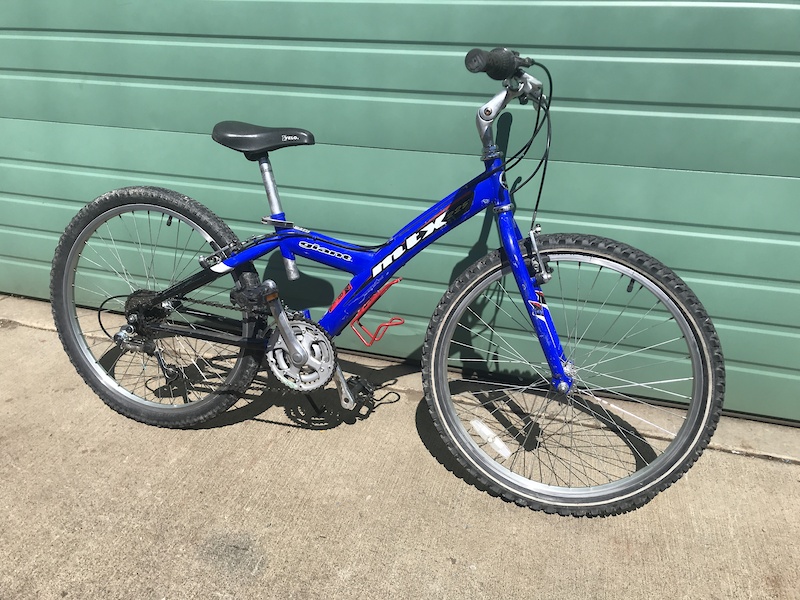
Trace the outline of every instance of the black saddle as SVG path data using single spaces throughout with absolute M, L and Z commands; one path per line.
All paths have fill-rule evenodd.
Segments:
M 224 121 L 215 125 L 212 134 L 212 139 L 224 146 L 244 153 L 247 159 L 255 161 L 270 152 L 287 146 L 310 145 L 316 143 L 313 134 L 307 130 L 294 128 L 276 128 L 266 127 L 235 121 Z

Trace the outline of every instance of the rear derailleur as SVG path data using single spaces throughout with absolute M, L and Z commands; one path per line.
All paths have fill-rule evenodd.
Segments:
M 124 351 L 133 352 L 141 352 L 155 357 L 158 364 L 168 383 L 175 381 L 180 375 L 179 369 L 165 361 L 163 355 L 154 338 L 146 333 L 150 326 L 164 321 L 175 308 L 171 303 L 165 303 L 153 307 L 150 300 L 155 296 L 155 292 L 144 290 L 137 290 L 127 298 L 125 306 L 125 315 L 127 324 L 111 337 L 116 345 Z

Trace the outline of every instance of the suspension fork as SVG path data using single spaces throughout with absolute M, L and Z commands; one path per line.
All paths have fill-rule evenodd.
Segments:
M 551 372 L 551 383 L 555 389 L 563 393 L 569 392 L 574 380 L 566 371 L 571 370 L 563 349 L 543 293 L 540 286 L 529 272 L 519 245 L 522 236 L 515 222 L 511 204 L 504 203 L 495 208 L 497 222 L 503 247 L 532 324 Z M 544 265 L 540 263 L 540 268 L 545 269 Z

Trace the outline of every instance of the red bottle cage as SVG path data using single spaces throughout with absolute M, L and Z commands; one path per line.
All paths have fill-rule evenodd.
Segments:
M 377 292 L 360 308 L 350 324 L 351 327 L 360 340 L 368 347 L 381 339 L 389 327 L 404 324 L 404 319 L 398 316 L 392 317 L 390 321 L 380 324 L 375 332 L 371 333 L 366 327 L 361 324 L 360 319 L 393 285 L 400 282 L 403 278 L 396 278 L 386 284 Z

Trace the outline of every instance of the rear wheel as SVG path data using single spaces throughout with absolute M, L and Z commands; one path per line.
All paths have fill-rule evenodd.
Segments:
M 433 420 L 451 451 L 468 470 L 493 492 L 532 508 L 572 515 L 609 515 L 639 507 L 675 481 L 693 464 L 708 443 L 718 421 L 724 388 L 724 367 L 719 341 L 705 310 L 687 286 L 669 269 L 640 251 L 611 240 L 588 236 L 541 236 L 540 250 L 553 270 L 553 279 L 543 288 L 575 383 L 567 395 L 549 385 L 550 373 L 508 265 L 496 251 L 475 264 L 450 286 L 431 319 L 423 352 L 423 381 Z
M 182 298 L 173 299 L 155 309 L 144 309 L 154 294 L 199 270 L 198 260 L 237 240 L 234 234 L 217 216 L 199 203 L 172 191 L 156 188 L 126 188 L 107 193 L 82 209 L 68 226 L 57 247 L 51 277 L 52 312 L 64 348 L 82 378 L 113 409 L 140 422 L 167 427 L 187 427 L 204 421 L 229 408 L 246 390 L 257 371 L 263 351 L 243 349 L 232 343 L 202 340 L 189 334 L 229 334 L 236 338 L 249 337 L 261 326 L 253 314 L 230 307 L 229 293 L 232 286 L 258 285 L 258 277 L 252 265 L 231 272 L 232 279 L 220 279 Z M 188 329 L 186 335 L 168 334 L 158 328 L 175 324 Z

